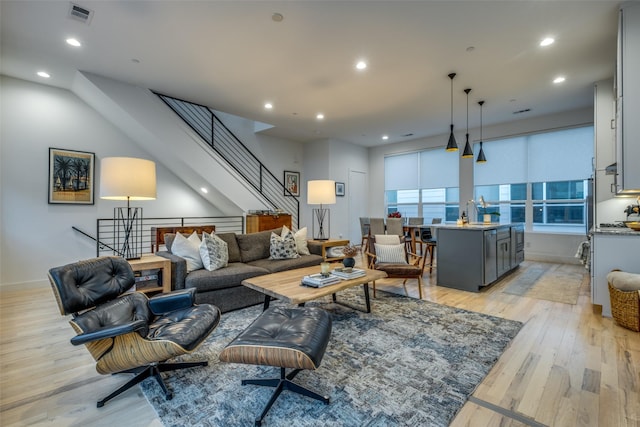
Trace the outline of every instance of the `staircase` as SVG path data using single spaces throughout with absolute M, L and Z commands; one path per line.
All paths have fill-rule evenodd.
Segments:
M 210 148 L 227 161 L 230 166 L 262 195 L 274 209 L 279 209 L 292 215 L 292 223 L 299 227 L 299 202 L 286 188 L 216 116 L 208 107 L 156 93 L 157 96 L 191 127 Z

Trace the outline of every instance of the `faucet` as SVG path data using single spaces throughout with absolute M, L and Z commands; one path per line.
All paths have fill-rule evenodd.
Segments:
M 466 209 L 468 213 L 469 211 L 469 222 L 478 222 L 478 210 L 477 203 L 472 199 L 471 199 L 466 202 Z M 469 208 L 469 204 L 473 205 L 473 210 L 475 217 L 476 218 L 471 218 L 471 211 Z

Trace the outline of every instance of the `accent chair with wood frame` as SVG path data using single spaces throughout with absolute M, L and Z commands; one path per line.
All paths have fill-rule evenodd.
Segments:
M 418 283 L 419 298 L 422 299 L 423 277 L 427 252 L 426 250 L 421 256 L 408 251 L 406 245 L 400 241 L 400 236 L 392 235 L 369 235 L 369 247 L 366 253 L 368 268 L 382 271 L 386 273 L 388 278 L 396 278 L 403 279 L 403 286 L 407 294 L 406 282 L 410 279 L 416 279 Z M 374 299 L 376 296 L 376 283 L 372 281 Z M 376 241 L 380 242 L 376 248 Z
M 218 325 L 221 311 L 215 306 L 207 304 L 195 305 L 195 289 L 187 289 L 148 298 L 145 294 L 138 292 L 125 293 L 134 286 L 134 274 L 128 262 L 122 257 L 100 257 L 49 269 L 49 277 L 61 314 L 73 316 L 70 322 L 77 335 L 70 340 L 73 345 L 85 345 L 96 361 L 96 370 L 101 374 L 130 373 L 136 376 L 109 395 L 96 403 L 101 408 L 106 402 L 149 377 L 154 377 L 164 392 L 168 401 L 174 396 L 167 388 L 160 373 L 185 368 L 208 365 L 207 361 L 175 363 L 165 363 L 168 359 L 194 351 Z

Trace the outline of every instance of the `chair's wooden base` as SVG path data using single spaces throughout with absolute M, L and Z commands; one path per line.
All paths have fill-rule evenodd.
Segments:
M 199 366 L 208 366 L 207 360 L 202 362 L 163 363 L 157 363 L 123 371 L 113 374 L 128 373 L 132 373 L 136 374 L 132 379 L 122 386 L 101 400 L 97 402 L 97 407 L 100 408 L 104 406 L 106 402 L 117 396 L 147 378 L 154 377 L 162 389 L 167 400 L 171 400 L 173 396 L 173 393 L 169 391 L 160 374 L 160 372 L 165 372 Z
M 321 401 L 326 404 L 329 404 L 330 400 L 329 396 L 323 396 L 291 381 L 300 371 L 300 369 L 295 369 L 287 375 L 285 375 L 285 368 L 280 367 L 280 378 L 262 379 L 256 379 L 242 380 L 242 385 L 251 384 L 276 388 L 270 399 L 260 415 L 255 421 L 255 426 L 260 426 L 267 413 L 283 390 L 288 390 Z

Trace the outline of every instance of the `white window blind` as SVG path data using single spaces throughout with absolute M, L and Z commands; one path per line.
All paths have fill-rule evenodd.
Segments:
M 528 146 L 529 174 L 529 182 L 541 182 L 564 181 L 588 178 L 591 174 L 592 168 L 593 146 L 593 127 L 578 128 L 544 133 L 530 136 Z
M 588 178 L 591 173 L 593 152 L 593 126 L 556 131 L 492 141 L 484 143 L 483 147 L 488 163 L 474 165 L 474 182 L 476 186 L 533 182 L 567 181 Z M 479 144 L 474 144 L 474 153 L 479 152 Z
M 516 183 L 527 182 L 527 150 L 526 137 L 511 138 L 487 142 L 483 143 L 483 149 L 488 162 L 474 165 L 474 182 L 476 186 L 483 185 L 492 185 L 508 183 Z M 474 153 L 478 153 L 480 148 L 478 144 L 474 144 Z
M 418 189 L 418 153 L 404 154 L 385 157 L 385 190 L 395 190 Z
M 420 152 L 420 188 L 447 188 L 459 186 L 459 154 L 448 152 L 440 148 Z

